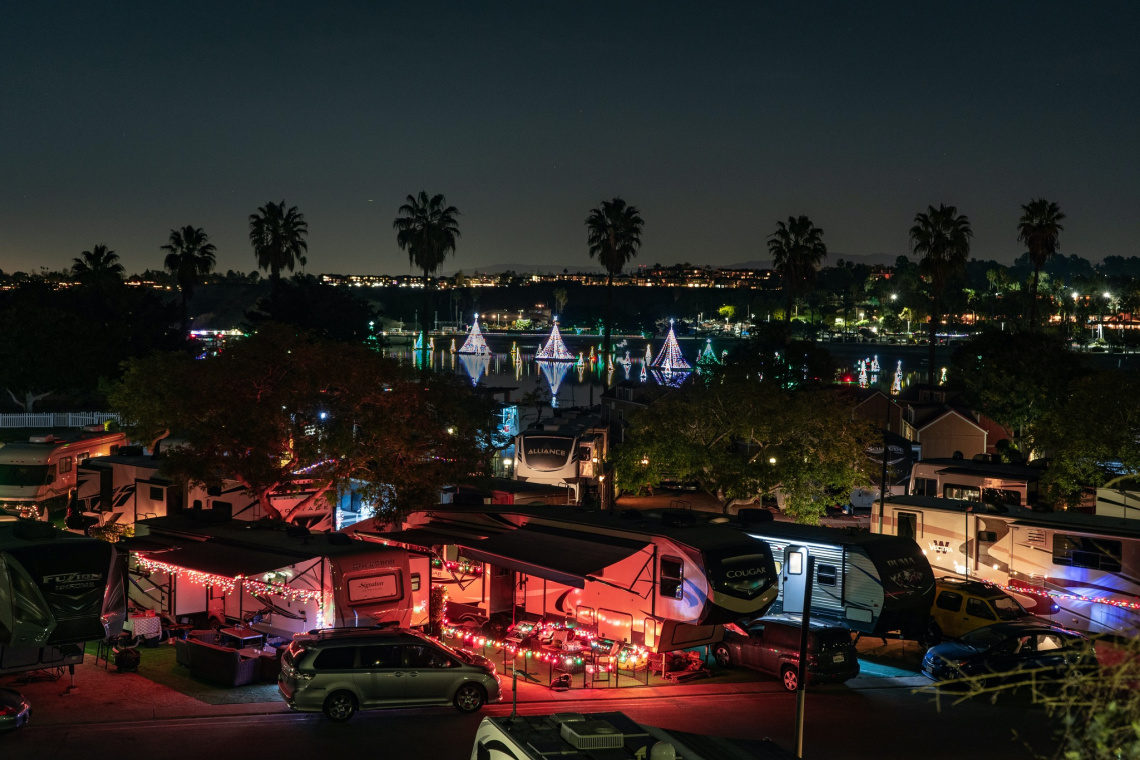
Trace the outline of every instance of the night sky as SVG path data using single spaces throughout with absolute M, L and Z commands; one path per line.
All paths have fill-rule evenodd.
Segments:
M 281 198 L 300 207 L 310 225 L 309 272 L 409 272 L 390 225 L 408 192 L 442 192 L 462 211 L 460 248 L 446 271 L 506 264 L 588 265 L 583 221 L 593 205 L 618 193 L 641 208 L 647 224 L 639 263 L 732 263 L 766 259 L 764 241 L 777 219 L 806 212 L 821 227 L 834 258 L 905 253 L 912 216 L 930 203 L 954 203 L 975 222 L 974 256 L 1010 261 L 1017 255 L 1016 225 L 1020 204 L 1043 194 L 1068 213 L 1060 250 L 1098 260 L 1107 255 L 1140 255 L 1140 42 L 1140 3 L 1118 3 L 669 3 L 211 3 L 61 4 L 16 1 L 0 4 L 0 269 L 63 269 L 83 249 L 102 242 L 117 250 L 129 272 L 159 266 L 169 229 L 188 224 L 204 227 L 217 245 L 219 269 L 254 269 L 245 220 L 258 206 Z

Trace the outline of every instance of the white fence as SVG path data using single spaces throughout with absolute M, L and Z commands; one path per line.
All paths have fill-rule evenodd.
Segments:
M 89 412 L 52 413 L 22 413 L 0 414 L 0 428 L 78 428 L 90 425 L 100 425 L 109 420 L 119 421 L 119 415 L 113 413 Z

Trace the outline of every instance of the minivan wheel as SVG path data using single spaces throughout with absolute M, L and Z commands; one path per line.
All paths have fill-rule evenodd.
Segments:
M 457 691 L 454 698 L 454 705 L 460 712 L 467 713 L 477 712 L 485 703 L 487 698 L 486 692 L 481 685 L 473 683 L 468 683 L 461 686 Z
M 720 667 L 727 667 L 731 666 L 731 655 L 729 650 L 725 645 L 720 645 L 714 648 L 714 656 L 715 660 Z
M 337 691 L 327 697 L 324 703 L 323 712 L 330 721 L 337 722 L 344 722 L 350 719 L 358 709 L 355 697 L 349 691 Z
M 798 684 L 798 671 L 794 666 L 788 665 L 784 665 L 781 670 L 781 680 L 782 684 L 787 691 L 793 692 L 797 690 Z

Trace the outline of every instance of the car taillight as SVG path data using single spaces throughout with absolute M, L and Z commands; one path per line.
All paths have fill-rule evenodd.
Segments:
M 17 713 L 17 709 L 15 707 L 7 705 L 0 705 L 0 715 L 14 715 Z

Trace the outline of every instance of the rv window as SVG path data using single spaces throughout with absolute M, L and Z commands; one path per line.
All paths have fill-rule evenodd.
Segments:
M 57 476 L 57 469 L 56 465 L 49 465 L 45 482 L 45 484 L 51 484 L 56 480 Z
M 998 506 L 1022 506 L 1022 497 L 1019 491 L 1006 489 L 988 488 L 983 490 L 983 495 L 982 500 L 987 504 Z
M 421 578 L 419 573 L 412 573 L 411 576 L 411 591 L 419 591 L 420 589 Z
M 933 497 L 937 497 L 937 480 L 928 478 L 915 478 L 913 491 L 914 495 Z
M 576 622 L 581 625 L 592 626 L 595 622 L 595 612 L 593 608 L 580 606 L 576 610 Z
M 660 571 L 659 592 L 661 596 L 680 600 L 683 596 L 683 572 L 684 564 L 682 559 L 665 556 L 660 559 Z
M 41 597 L 36 586 L 21 573 L 9 568 L 9 575 L 13 601 L 15 621 L 21 623 L 26 623 L 38 626 L 47 626 L 51 624 L 52 620 L 49 610 L 41 604 Z
M 918 514 L 910 512 L 899 512 L 896 514 L 897 528 L 896 532 L 899 537 L 906 538 L 916 541 L 919 536 L 918 529 Z
M 963 596 L 957 593 L 949 591 L 944 591 L 937 597 L 936 604 L 938 608 L 954 612 L 960 611 L 962 606 Z
M 837 582 L 837 569 L 834 565 L 817 565 L 816 581 L 819 585 L 828 586 L 835 586 Z
M 998 540 L 996 531 L 984 531 L 978 531 L 977 536 L 977 541 L 981 543 L 994 543 Z
M 787 571 L 789 575 L 798 575 L 803 573 L 803 566 L 804 552 L 794 551 L 786 554 L 785 558 L 787 562 Z
M 949 499 L 962 500 L 976 502 L 981 502 L 981 492 L 978 487 L 958 484 L 945 484 L 943 487 L 943 497 Z
M 90 458 L 90 454 L 87 452 L 83 452 L 76 455 L 76 461 L 77 465 L 81 465 L 86 462 Z
M 58 467 L 59 467 L 58 471 L 61 475 L 72 471 L 73 457 L 69 456 L 60 458 Z
M 318 653 L 313 665 L 316 670 L 345 670 L 354 668 L 357 648 L 352 646 L 344 646 L 340 647 L 332 647 L 324 649 Z
M 0 464 L 0 486 L 19 486 L 24 487 L 44 485 L 51 482 L 48 478 L 49 469 L 47 465 L 26 465 Z
M 996 620 L 996 616 L 985 601 L 977 598 L 968 598 L 966 605 L 966 614 L 972 616 L 982 618 L 989 620 Z
M 1122 549 L 1122 542 L 1094 537 L 1054 534 L 1053 539 L 1053 564 L 1067 566 L 1117 572 L 1121 571 Z
M 150 500 L 156 502 L 163 502 L 164 500 L 165 490 L 161 487 L 151 486 L 149 490 L 150 496 Z

